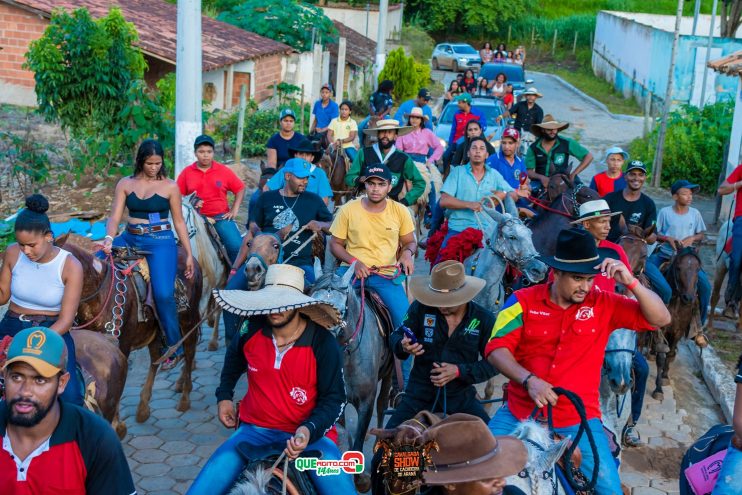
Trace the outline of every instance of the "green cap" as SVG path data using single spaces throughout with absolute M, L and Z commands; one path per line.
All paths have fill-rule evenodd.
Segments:
M 33 327 L 21 331 L 14 337 L 7 354 L 7 360 L 4 366 L 5 370 L 10 364 L 17 362 L 23 362 L 33 367 L 43 377 L 50 378 L 62 371 L 63 354 L 65 347 L 65 342 L 59 334 L 49 328 L 41 327 Z
M 463 93 L 455 97 L 454 101 L 458 102 L 459 101 L 463 101 L 467 103 L 471 103 L 472 101 L 472 96 L 468 93 Z

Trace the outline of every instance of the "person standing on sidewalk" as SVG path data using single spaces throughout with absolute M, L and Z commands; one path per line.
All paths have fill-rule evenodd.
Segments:
M 732 421 L 734 430 L 734 434 L 731 439 L 730 443 L 715 485 L 711 495 L 739 495 L 740 491 L 740 479 L 742 479 L 742 353 L 738 359 L 736 375 L 734 380 L 736 384 L 736 391 Z
M 725 297 L 727 307 L 725 313 L 731 310 L 732 317 L 736 314 L 736 309 L 739 303 L 742 292 L 740 285 L 740 270 L 742 270 L 742 163 L 735 168 L 735 169 L 719 187 L 717 192 L 720 196 L 735 193 L 735 208 L 733 220 L 732 241 L 732 251 L 729 263 L 729 275 Z

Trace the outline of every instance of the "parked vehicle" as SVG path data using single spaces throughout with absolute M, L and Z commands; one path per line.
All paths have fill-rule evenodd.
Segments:
M 499 62 L 493 62 L 482 65 L 478 77 L 482 77 L 490 81 L 494 80 L 499 73 L 504 73 L 508 83 L 513 83 L 513 94 L 517 102 L 520 95 L 526 89 L 526 85 L 530 85 L 535 82 L 531 79 L 526 79 L 526 75 L 523 66 L 515 63 Z
M 436 70 L 444 68 L 448 68 L 455 72 L 462 70 L 471 69 L 476 72 L 480 68 L 482 61 L 478 51 L 468 44 L 454 43 L 443 43 L 437 45 L 434 49 L 431 58 L 432 67 Z
M 472 107 L 484 114 L 487 128 L 485 134 L 489 141 L 494 147 L 499 149 L 500 139 L 505 126 L 505 121 L 497 122 L 497 117 L 503 114 L 505 110 L 504 106 L 499 99 L 492 97 L 474 97 L 472 101 Z M 457 103 L 451 103 L 444 108 L 435 128 L 435 134 L 445 149 L 448 145 L 448 139 L 450 134 L 453 121 L 453 116 L 458 109 Z

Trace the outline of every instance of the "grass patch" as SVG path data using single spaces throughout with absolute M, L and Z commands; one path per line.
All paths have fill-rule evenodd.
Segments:
M 545 17 L 554 18 L 584 13 L 594 14 L 601 10 L 606 10 L 636 12 L 642 12 L 656 14 L 675 15 L 677 7 L 677 0 L 671 0 L 562 0 L 558 2 L 551 0 L 538 0 L 539 9 L 534 11 Z M 695 1 L 684 2 L 683 15 L 694 15 Z M 712 9 L 713 0 L 702 0 L 701 7 L 701 13 L 710 14 Z
M 711 339 L 711 344 L 719 357 L 732 371 L 736 371 L 736 366 L 742 346 L 742 335 L 737 331 L 727 331 L 714 328 L 709 331 L 709 335 Z

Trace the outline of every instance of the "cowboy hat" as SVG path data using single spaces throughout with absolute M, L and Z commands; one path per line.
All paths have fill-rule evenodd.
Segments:
M 606 258 L 617 258 L 618 254 L 615 250 L 607 248 L 598 248 L 593 235 L 581 228 L 562 229 L 558 235 L 554 256 L 539 256 L 540 260 L 550 267 L 564 272 L 591 275 L 596 275 L 601 272 L 595 268 Z
M 527 460 L 527 450 L 522 441 L 512 436 L 493 436 L 486 424 L 478 417 L 462 413 L 456 413 L 428 428 L 423 435 L 423 444 L 434 440 L 438 446 L 438 450 L 430 450 L 433 465 L 427 466 L 423 476 L 426 485 L 442 485 L 480 481 L 495 478 L 502 478 L 516 474 L 525 467 Z
M 298 143 L 289 146 L 288 150 L 289 152 L 289 156 L 293 158 L 296 154 L 300 152 L 305 153 L 311 153 L 313 156 L 312 163 L 315 163 L 322 157 L 323 153 L 321 149 L 319 149 L 318 145 L 306 138 L 302 138 Z
M 427 306 L 434 307 L 453 307 L 462 305 L 472 300 L 486 285 L 486 281 L 480 278 L 465 275 L 464 264 L 453 260 L 447 260 L 436 265 L 432 270 L 431 275 L 427 277 L 421 276 L 411 278 L 409 289 L 414 299 Z
M 428 116 L 424 114 L 423 109 L 420 107 L 413 107 L 409 113 L 405 113 L 404 115 L 404 119 L 408 119 L 411 117 L 417 117 L 422 119 L 425 121 L 429 120 Z
M 538 91 L 535 87 L 530 87 L 525 91 L 521 93 L 522 96 L 533 95 L 537 96 L 537 98 L 541 98 L 543 95 L 540 93 Z
M 589 201 L 580 205 L 578 218 L 570 223 L 573 224 L 579 224 L 586 220 L 603 217 L 612 217 L 620 214 L 623 212 L 612 212 L 607 202 L 603 199 Z
M 399 121 L 392 119 L 381 119 L 376 122 L 376 127 L 370 129 L 368 128 L 364 129 L 364 133 L 369 134 L 367 135 L 377 136 L 379 131 L 388 130 L 396 130 L 398 136 L 402 136 L 412 132 L 413 128 L 410 126 L 400 126 Z
M 261 289 L 255 291 L 235 290 L 222 290 L 214 289 L 213 293 L 216 303 L 226 311 L 242 316 L 265 315 L 279 313 L 296 309 L 317 324 L 325 328 L 330 328 L 338 324 L 341 320 L 340 314 L 334 306 L 308 296 L 304 294 L 304 271 L 297 267 L 284 264 L 275 264 L 268 267 L 265 280 L 265 286 Z
M 541 135 L 541 131 L 545 129 L 549 130 L 556 129 L 557 131 L 561 131 L 569 127 L 569 123 L 565 123 L 557 121 L 551 114 L 547 114 L 543 119 L 541 123 L 537 124 L 533 124 L 530 129 L 532 134 L 539 136 Z

